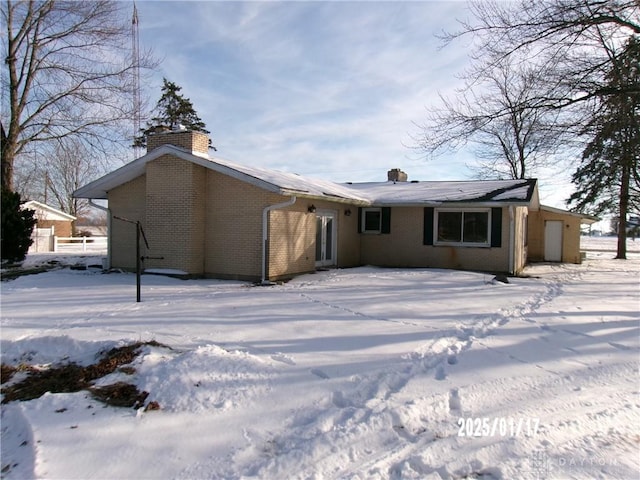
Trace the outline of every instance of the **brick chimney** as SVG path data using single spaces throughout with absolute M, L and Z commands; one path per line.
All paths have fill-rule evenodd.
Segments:
M 388 181 L 399 182 L 406 182 L 408 178 L 407 174 L 400 169 L 398 168 L 394 168 L 390 170 L 389 170 L 387 174 L 388 178 Z
M 209 138 L 206 133 L 181 129 L 157 131 L 147 136 L 147 153 L 163 145 L 167 144 L 179 147 L 191 153 L 208 154 L 209 144 Z

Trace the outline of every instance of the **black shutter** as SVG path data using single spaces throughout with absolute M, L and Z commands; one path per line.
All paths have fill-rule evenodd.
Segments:
M 502 227 L 502 208 L 497 207 L 491 209 L 491 247 L 501 247 Z
M 381 210 L 381 233 L 384 234 L 389 234 L 390 232 L 390 220 L 391 208 L 389 207 L 383 207 Z
M 433 228 L 434 218 L 434 207 L 425 207 L 424 209 L 423 242 L 424 245 L 434 245 L 434 232 Z
M 357 231 L 358 233 L 362 233 L 362 219 L 363 211 L 362 207 L 359 207 L 358 210 L 358 214 Z

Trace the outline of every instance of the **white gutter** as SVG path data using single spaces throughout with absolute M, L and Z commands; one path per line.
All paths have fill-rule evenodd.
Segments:
M 270 211 L 287 207 L 292 205 L 296 202 L 297 198 L 296 196 L 292 196 L 288 201 L 281 203 L 267 206 L 263 209 L 262 222 L 262 269 L 261 284 L 266 285 L 268 284 L 266 277 L 266 271 L 268 258 L 267 257 L 268 228 L 268 215 Z
M 90 197 L 89 202 L 90 205 L 107 213 L 107 265 L 102 265 L 107 270 L 111 268 L 111 234 L 112 218 L 110 209 L 101 205 L 97 204 Z
M 513 275 L 515 272 L 515 237 L 515 220 L 514 207 L 509 205 L 509 216 L 510 220 L 509 235 L 509 273 Z

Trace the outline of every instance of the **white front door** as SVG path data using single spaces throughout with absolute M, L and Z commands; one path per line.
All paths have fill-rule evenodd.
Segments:
M 318 213 L 316 219 L 316 267 L 332 266 L 336 264 L 336 229 L 335 227 L 336 221 L 334 213 Z
M 563 221 L 555 221 L 547 220 L 545 223 L 544 246 L 544 261 L 559 262 L 562 260 L 562 247 L 563 225 Z

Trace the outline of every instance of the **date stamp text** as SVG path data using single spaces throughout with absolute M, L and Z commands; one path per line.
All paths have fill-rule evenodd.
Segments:
M 457 422 L 459 437 L 493 437 L 497 436 L 502 437 L 534 436 L 538 433 L 540 422 L 538 418 L 516 417 L 496 417 L 492 418 L 486 417 L 468 418 L 460 417 Z

